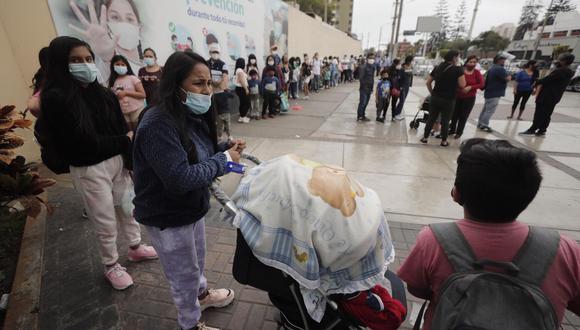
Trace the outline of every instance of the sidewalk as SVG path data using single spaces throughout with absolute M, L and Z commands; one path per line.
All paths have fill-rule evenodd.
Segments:
M 376 190 L 383 201 L 396 251 L 396 260 L 391 269 L 396 270 L 408 254 L 422 224 L 458 218 L 460 210 L 453 206 L 448 196 L 457 154 L 457 142 L 450 150 L 418 145 L 416 132 L 408 130 L 406 121 L 379 126 L 374 123 L 356 124 L 354 111 L 358 96 L 356 83 L 312 96 L 310 101 L 291 102 L 305 108 L 277 119 L 261 121 L 245 125 L 234 123 L 233 128 L 236 135 L 247 137 L 250 152 L 265 160 L 292 151 L 305 157 L 344 166 L 359 180 Z M 55 212 L 47 221 L 40 309 L 40 329 L 177 329 L 176 314 L 167 283 L 157 261 L 135 264 L 129 263 L 123 255 L 121 261 L 135 280 L 135 286 L 123 292 L 114 291 L 104 279 L 91 223 L 81 217 L 82 205 L 67 177 L 59 177 L 59 183 L 50 192 L 50 203 L 56 207 Z M 235 230 L 219 220 L 218 208 L 213 208 L 206 221 L 207 241 L 206 275 L 211 287 L 230 287 L 236 291 L 236 301 L 228 308 L 204 311 L 203 322 L 224 329 L 276 329 L 274 318 L 276 311 L 269 303 L 266 293 L 239 284 L 232 278 L 231 271 L 235 246 Z M 537 211 L 529 213 L 534 223 L 563 230 L 580 240 L 580 227 L 576 222 L 580 201 L 580 172 L 550 157 L 562 157 L 570 165 L 580 157 L 573 145 L 565 146 L 574 150 L 553 152 L 542 143 L 538 147 L 544 164 L 546 178 L 543 188 L 550 193 L 538 196 Z M 413 115 L 423 90 L 418 86 L 409 98 L 405 110 L 408 116 Z M 580 318 L 567 314 L 563 329 L 580 329 Z M 559 219 L 548 222 L 541 216 L 558 207 Z M 223 183 L 229 193 L 234 189 L 237 179 L 229 176 Z M 576 125 L 580 119 L 562 114 L 562 124 Z M 418 305 L 419 301 L 409 295 L 409 307 Z M 125 245 L 120 242 L 120 252 L 127 250 Z M 375 107 L 370 103 L 368 111 L 373 112 Z M 576 136 L 566 131 L 562 136 Z M 531 106 L 526 115 L 534 113 Z M 478 104 L 473 112 L 479 114 Z M 430 164 L 428 169 L 418 165 Z M 557 194 L 550 199 L 544 195 Z M 472 130 L 465 134 L 479 134 Z M 406 322 L 404 329 L 411 329 Z

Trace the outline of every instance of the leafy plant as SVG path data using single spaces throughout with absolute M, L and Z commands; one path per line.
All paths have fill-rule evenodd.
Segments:
M 32 125 L 32 121 L 28 120 L 25 113 L 16 113 L 14 105 L 10 105 L 0 108 L 0 220 L 4 220 L 10 222 L 20 218 L 18 214 L 23 211 L 26 214 L 36 214 L 39 212 L 41 205 L 45 203 L 38 195 L 42 193 L 46 187 L 53 185 L 57 181 L 40 177 L 36 163 L 26 163 L 25 158 L 16 154 L 14 150 L 23 145 L 24 141 L 22 137 L 13 132 L 17 129 L 29 129 Z

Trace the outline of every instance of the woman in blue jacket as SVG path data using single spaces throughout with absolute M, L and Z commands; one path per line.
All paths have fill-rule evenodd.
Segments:
M 238 162 L 246 142 L 239 140 L 234 143 L 217 144 L 216 113 L 211 106 L 212 80 L 208 64 L 200 55 L 190 52 L 176 52 L 167 59 L 160 85 L 160 103 L 145 114 L 137 130 L 134 147 L 135 215 L 137 221 L 145 226 L 158 253 L 160 261 L 171 288 L 173 299 L 178 311 L 178 323 L 184 329 L 212 329 L 199 322 L 201 311 L 209 307 L 225 307 L 233 301 L 234 293 L 231 289 L 207 289 L 207 282 L 204 276 L 205 244 L 204 217 L 209 209 L 210 192 L 208 188 L 214 179 L 225 174 L 228 161 Z

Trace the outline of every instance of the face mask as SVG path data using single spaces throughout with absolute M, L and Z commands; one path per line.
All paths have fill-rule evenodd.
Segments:
M 186 94 L 186 100 L 182 102 L 184 104 L 195 114 L 201 115 L 207 113 L 211 105 L 211 95 L 199 94 L 186 91 L 182 88 L 181 90 Z
M 375 59 L 369 59 L 368 62 L 371 66 L 372 65 L 375 63 Z
M 124 75 L 126 74 L 128 70 L 126 66 L 119 66 L 115 65 L 114 67 L 114 71 L 119 75 Z
M 396 68 L 398 70 L 399 70 L 403 67 L 401 65 L 397 65 Z
M 220 57 L 219 53 L 213 53 L 212 52 L 211 57 L 213 60 L 218 60 Z
M 268 65 L 272 66 L 276 63 L 272 60 L 270 60 L 269 62 L 268 60 Z
M 86 83 L 86 84 L 94 82 L 97 78 L 98 70 L 94 63 L 69 63 L 69 71 L 73 77 L 73 78 L 82 83 Z
M 140 34 L 139 27 L 130 23 L 123 22 L 119 23 L 109 23 L 108 25 L 111 31 L 115 36 L 119 36 L 118 44 L 121 48 L 129 50 L 135 49 L 138 46 L 140 37 L 139 34 Z
M 255 64 L 256 62 L 256 60 L 255 59 L 251 59 L 250 62 L 251 64 Z
M 153 66 L 155 63 L 155 59 L 153 58 L 148 57 L 144 58 L 144 63 L 148 66 Z
M 474 64 L 466 64 L 466 68 L 470 69 L 470 70 L 474 68 L 475 68 L 476 65 Z

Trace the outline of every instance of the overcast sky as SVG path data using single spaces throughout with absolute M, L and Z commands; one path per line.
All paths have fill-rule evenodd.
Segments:
M 370 32 L 370 47 L 377 47 L 379 41 L 380 27 L 384 26 L 380 44 L 386 44 L 390 41 L 393 12 L 395 0 L 354 0 L 353 28 L 352 32 L 363 38 L 363 48 L 367 48 L 367 37 Z M 516 24 L 519 18 L 524 0 L 481 0 L 474 27 L 473 38 L 480 33 L 500 24 L 510 22 Z M 402 37 L 403 30 L 415 30 L 417 16 L 428 16 L 433 15 L 438 0 L 404 0 L 403 11 L 403 17 L 400 30 L 400 41 Z M 462 0 L 448 0 L 450 16 L 451 20 Z M 467 0 L 468 16 L 468 27 L 471 20 L 476 0 Z M 575 5 L 580 9 L 580 0 L 572 0 Z M 417 37 L 407 37 L 410 41 L 418 39 Z M 548 5 L 550 0 L 543 0 L 544 5 Z

